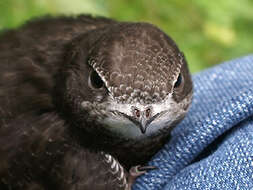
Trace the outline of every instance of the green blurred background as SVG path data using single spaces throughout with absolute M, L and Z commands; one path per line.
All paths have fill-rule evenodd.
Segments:
M 214 65 L 223 61 L 249 54 L 253 52 L 253 0 L 222 0 L 218 1 L 190 0 L 0 0 L 0 29 L 16 27 L 23 23 L 30 18 L 36 17 L 47 14 L 51 14 L 55 15 L 60 14 L 73 15 L 71 14 L 89 13 L 95 15 L 101 15 L 117 19 L 123 21 L 144 21 L 152 23 L 158 26 L 175 40 L 181 49 L 185 54 L 192 72 L 195 72 Z

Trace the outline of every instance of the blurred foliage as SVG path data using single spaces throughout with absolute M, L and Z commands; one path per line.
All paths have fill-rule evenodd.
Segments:
M 0 29 L 16 27 L 32 17 L 36 17 L 47 14 L 51 14 L 55 15 L 60 14 L 73 14 L 88 13 L 98 15 L 102 15 L 124 21 L 144 21 L 152 23 L 158 26 L 175 40 L 181 49 L 185 54 L 190 66 L 192 72 L 198 71 L 205 68 L 229 59 L 248 54 L 253 52 L 253 0 L 228 0 L 216 1 L 190 0 L 95 0 L 4 0 L 0 0 Z

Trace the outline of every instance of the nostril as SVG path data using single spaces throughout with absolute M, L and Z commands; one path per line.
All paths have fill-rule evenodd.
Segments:
M 151 109 L 149 107 L 147 110 L 146 108 L 145 114 L 147 118 L 149 118 L 151 113 Z
M 135 116 L 138 118 L 140 117 L 140 110 L 135 108 L 134 111 Z

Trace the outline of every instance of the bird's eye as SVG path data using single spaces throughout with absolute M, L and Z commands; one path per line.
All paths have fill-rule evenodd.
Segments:
M 100 77 L 97 73 L 96 71 L 92 71 L 90 74 L 89 79 L 89 84 L 92 88 L 99 89 L 103 87 L 104 85 L 104 83 Z
M 182 82 L 182 77 L 181 73 L 180 73 L 175 84 L 174 83 L 174 88 L 176 88 L 180 87 L 180 86 Z

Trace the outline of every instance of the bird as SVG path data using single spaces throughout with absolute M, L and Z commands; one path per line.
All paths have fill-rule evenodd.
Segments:
M 0 189 L 24 190 L 68 190 L 72 189 L 79 190 L 129 190 L 137 177 L 150 169 L 160 169 L 146 164 L 155 155 L 171 137 L 171 131 L 185 116 L 190 106 L 193 94 L 193 87 L 191 77 L 184 54 L 180 51 L 176 43 L 160 29 L 152 24 L 144 22 L 123 22 L 104 17 L 85 15 L 76 16 L 46 16 L 32 20 L 15 29 L 6 29 L 0 33 L 0 174 Z

